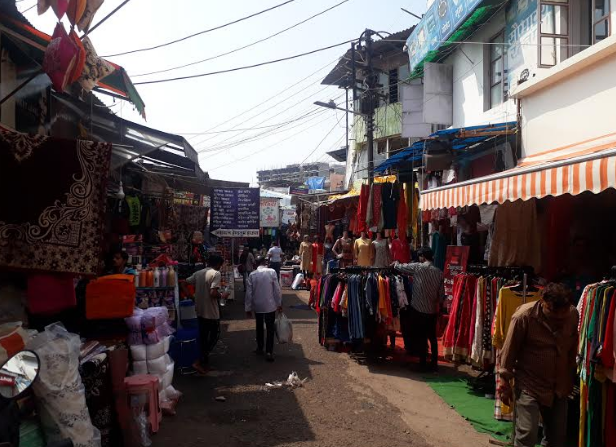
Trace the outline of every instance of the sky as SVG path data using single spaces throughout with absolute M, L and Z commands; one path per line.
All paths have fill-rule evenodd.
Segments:
M 313 102 L 334 100 L 344 108 L 344 90 L 321 85 L 322 80 L 351 45 L 345 45 L 293 60 L 235 72 L 178 81 L 136 86 L 146 105 L 147 121 L 143 120 L 129 102 L 99 96 L 117 114 L 123 118 L 166 132 L 183 135 L 198 152 L 201 167 L 211 178 L 256 183 L 256 171 L 311 161 L 335 162 L 325 152 L 345 146 L 345 113 L 315 106 Z M 125 68 L 134 83 L 209 72 L 254 64 L 305 52 L 358 38 L 366 28 L 394 33 L 414 25 L 419 21 L 399 8 L 404 8 L 420 15 L 426 11 L 426 0 L 350 0 L 326 13 L 264 42 L 219 58 L 177 70 L 144 76 L 139 75 L 182 65 L 221 54 L 262 39 L 337 4 L 343 0 L 298 0 L 248 20 L 159 49 L 119 56 L 108 56 L 121 52 L 157 45 L 233 21 L 284 2 L 281 0 L 227 0 L 223 2 L 198 0 L 132 0 L 89 35 L 98 54 Z M 40 17 L 34 7 L 23 15 L 39 30 L 51 34 L 57 20 L 51 9 Z M 120 4 L 123 0 L 106 0 L 94 19 L 95 24 Z M 23 0 L 17 5 L 22 12 L 35 4 L 36 0 Z

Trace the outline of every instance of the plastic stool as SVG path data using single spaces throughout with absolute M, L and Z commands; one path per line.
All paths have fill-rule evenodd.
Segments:
M 125 377 L 124 382 L 129 400 L 131 396 L 146 394 L 148 402 L 148 417 L 152 432 L 158 432 L 162 416 L 159 399 L 159 381 L 158 377 L 151 375 L 134 375 L 136 376 Z

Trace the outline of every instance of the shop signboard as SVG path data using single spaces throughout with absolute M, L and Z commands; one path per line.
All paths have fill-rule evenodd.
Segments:
M 435 0 L 428 9 L 417 26 L 406 42 L 409 54 L 411 74 L 420 62 L 427 56 L 429 52 L 438 49 L 458 28 L 475 10 L 482 0 Z
M 281 222 L 282 224 L 291 225 L 295 223 L 296 223 L 296 210 L 294 209 L 285 209 L 281 211 L 282 218 L 281 216 Z
M 444 286 L 447 306 L 449 307 L 453 298 L 453 285 L 455 276 L 466 271 L 467 267 L 470 250 L 470 247 L 466 246 L 448 246 L 446 252 L 446 256 L 444 274 Z
M 290 187 L 289 192 L 289 194 L 294 195 L 302 195 L 309 194 L 309 187 L 306 185 L 299 185 L 301 186 L 294 187 Z
M 259 188 L 212 188 L 210 230 L 213 235 L 220 237 L 259 237 L 260 219 L 260 192 Z
M 279 198 L 268 198 L 262 197 L 260 200 L 260 213 L 261 227 L 266 228 L 278 228 L 280 225 L 280 219 Z
M 505 36 L 507 67 L 506 86 L 508 91 L 517 86 L 520 76 L 524 70 L 535 71 L 537 64 L 538 13 L 537 0 L 516 0 L 507 5 L 506 14 Z M 552 27 L 550 11 L 551 6 L 543 5 L 541 22 L 548 28 Z

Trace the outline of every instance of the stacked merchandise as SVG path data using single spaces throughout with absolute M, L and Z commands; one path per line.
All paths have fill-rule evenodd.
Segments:
M 616 281 L 611 280 L 587 286 L 578 305 L 578 309 L 580 317 L 578 355 L 578 365 L 580 376 L 580 414 L 579 447 L 594 446 L 616 447 Z
M 342 342 L 363 340 L 365 338 L 374 338 L 379 329 L 391 333 L 401 330 L 405 335 L 408 331 L 406 312 L 412 292 L 410 279 L 405 276 L 382 272 L 370 272 L 368 268 L 364 273 L 354 273 L 363 269 L 347 268 L 348 273 L 336 273 L 323 276 L 317 284 L 315 306 L 319 316 L 319 342 L 324 345 L 327 340 L 333 338 Z
M 171 343 L 171 335 L 174 331 L 169 324 L 169 315 L 166 307 L 155 307 L 144 310 L 136 308 L 133 316 L 125 319 L 129 332 L 128 340 L 132 358 L 132 370 L 134 375 L 149 374 L 158 377 L 160 389 L 159 395 L 161 408 L 173 409 L 181 394 L 172 386 L 174 367 L 174 363 L 168 354 Z

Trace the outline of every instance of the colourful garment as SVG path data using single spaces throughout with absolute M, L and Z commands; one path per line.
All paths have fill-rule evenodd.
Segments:
M 470 352 L 469 340 L 470 320 L 473 299 L 475 295 L 478 284 L 478 278 L 472 275 L 458 275 L 454 278 L 453 295 L 453 301 L 449 320 L 445 332 L 443 341 L 444 353 L 445 357 L 454 361 L 465 361 Z
M 354 251 L 358 266 L 363 266 L 367 267 L 371 266 L 371 258 L 372 254 L 371 245 L 371 241 L 366 238 L 360 238 L 355 241 L 354 246 Z
M 368 185 L 362 185 L 360 191 L 359 204 L 357 210 L 357 220 L 356 229 L 358 233 L 367 232 L 368 229 L 366 221 L 366 217 L 368 201 L 369 197 L 370 189 Z
M 511 320 L 518 307 L 524 304 L 524 298 L 522 293 L 514 290 L 513 288 L 504 287 L 499 291 L 498 305 L 494 322 L 494 334 L 492 340 L 492 345 L 501 350 L 506 338 Z M 526 303 L 536 302 L 540 297 L 540 292 L 527 292 L 526 297 Z

